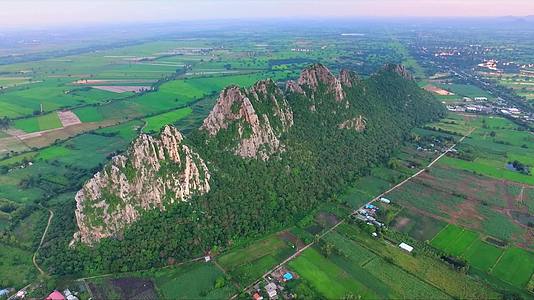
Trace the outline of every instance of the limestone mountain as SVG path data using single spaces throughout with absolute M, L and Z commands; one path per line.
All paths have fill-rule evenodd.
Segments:
M 281 133 L 287 131 L 293 124 L 293 113 L 284 94 L 273 80 L 263 80 L 258 82 L 248 90 L 235 86 L 228 87 L 222 91 L 215 106 L 203 123 L 201 129 L 206 131 L 212 136 L 216 136 L 222 130 L 229 131 L 234 138 L 230 146 L 236 155 L 243 157 L 258 157 L 266 161 L 273 152 L 284 151 L 284 146 L 280 139 Z
M 259 234 L 298 218 L 357 178 L 368 168 L 385 161 L 413 127 L 443 116 L 443 108 L 430 94 L 418 87 L 404 67 L 390 65 L 364 80 L 353 73 L 343 69 L 337 77 L 320 63 L 303 70 L 297 81 L 288 81 L 284 92 L 271 80 L 261 80 L 248 89 L 230 85 L 221 92 L 213 108 L 198 130 L 192 131 L 186 140 L 173 126 L 166 126 L 157 138 L 143 134 L 133 142 L 126 154 L 114 157 L 106 167 L 91 178 L 76 195 L 76 220 L 79 227 L 72 240 L 92 245 L 104 238 L 113 237 L 115 247 L 136 248 L 142 246 L 137 237 L 141 236 L 151 242 L 151 249 L 159 248 L 153 259 L 160 260 L 202 253 L 215 245 L 226 246 L 229 241 L 244 235 Z M 132 263 L 145 268 L 146 257 L 136 259 L 132 256 L 124 259 L 123 266 Z M 152 228 L 169 228 L 161 233 Z M 165 243 L 170 238 L 174 243 Z
M 177 201 L 186 201 L 194 194 L 204 194 L 210 190 L 210 174 L 204 160 L 185 143 L 182 135 L 175 127 L 165 126 L 157 138 L 144 134 L 140 135 L 132 144 L 126 155 L 118 155 L 112 158 L 111 162 L 101 171 L 95 174 L 76 195 L 76 218 L 79 230 L 74 234 L 73 242 L 80 241 L 87 244 L 91 244 L 103 238 L 120 235 L 125 227 L 139 218 L 143 211 L 156 208 L 162 210 Z

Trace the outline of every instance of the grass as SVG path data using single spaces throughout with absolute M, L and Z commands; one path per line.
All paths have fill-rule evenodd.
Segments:
M 0 283 L 4 287 L 11 287 L 20 288 L 31 282 L 36 276 L 36 271 L 32 263 L 32 252 L 1 243 L 0 244 Z
M 441 260 L 421 254 L 415 256 L 408 254 L 397 247 L 380 239 L 372 238 L 368 233 L 364 233 L 357 227 L 346 224 L 342 224 L 335 230 L 340 234 L 386 260 L 392 261 L 396 266 L 413 275 L 425 282 L 437 287 L 451 296 L 457 298 L 468 298 L 495 299 L 499 295 L 490 287 L 469 277 L 465 274 L 456 271 Z
M 225 276 L 216 266 L 211 263 L 194 263 L 174 268 L 163 269 L 155 272 L 150 276 L 154 281 L 161 297 L 165 299 L 220 299 L 227 298 L 235 292 L 235 288 L 230 282 L 226 282 L 225 286 L 221 288 L 215 288 L 215 282 L 217 278 Z
M 450 91 L 461 97 L 468 97 L 472 98 L 477 97 L 486 97 L 489 99 L 494 99 L 494 96 L 493 96 L 487 92 L 477 87 L 472 85 L 460 84 L 441 84 L 438 83 L 434 84 L 442 88 Z
M 63 127 L 57 113 L 53 112 L 45 115 L 28 118 L 15 120 L 14 123 L 14 127 L 18 129 L 22 130 L 28 133 L 41 131 L 58 128 Z
M 192 113 L 192 109 L 188 107 L 186 108 L 180 109 L 165 113 L 156 116 L 150 117 L 145 119 L 146 123 L 145 127 L 143 128 L 143 132 L 148 132 L 146 133 L 153 132 L 151 133 L 159 132 L 161 128 L 168 124 L 172 124 L 171 125 Z
M 88 107 L 84 107 L 77 109 L 74 110 L 75 114 L 77 115 L 81 122 L 98 122 L 104 120 L 104 119 L 103 115 L 99 112 L 97 107 L 95 106 L 86 106 Z
M 465 251 L 464 256 L 470 265 L 482 271 L 488 272 L 494 266 L 498 259 L 502 254 L 504 250 L 500 248 L 493 245 L 487 243 L 481 240 L 477 240 Z
M 289 247 L 286 243 L 275 235 L 271 235 L 250 245 L 233 250 L 228 253 L 223 255 L 217 259 L 218 263 L 227 271 L 245 285 L 252 282 L 278 263 L 293 253 L 293 249 Z
M 517 287 L 525 287 L 529 281 L 534 270 L 534 254 L 520 248 L 512 247 L 505 251 L 502 257 L 493 269 L 492 274 L 501 279 Z
M 496 166 L 494 161 L 490 161 L 482 159 L 475 159 L 475 161 L 467 161 L 454 158 L 450 157 L 443 157 L 438 163 L 439 166 L 440 164 L 459 169 L 472 171 L 481 174 L 491 177 L 499 179 L 503 179 L 512 181 L 520 183 L 524 183 L 534 185 L 534 177 L 521 174 L 517 172 L 511 171 L 505 168 L 503 163 L 502 167 Z
M 310 248 L 302 253 L 297 259 L 293 260 L 289 263 L 289 267 L 296 271 L 296 273 L 310 283 L 310 285 L 327 299 L 340 299 L 349 295 L 364 295 L 368 293 L 366 287 L 354 279 L 347 273 L 332 262 L 328 260 L 314 249 Z
M 472 231 L 467 230 L 452 224 L 449 224 L 433 238 L 430 244 L 450 254 L 457 256 L 461 256 L 478 237 L 478 234 Z
M 85 169 L 91 169 L 106 161 L 108 155 L 120 149 L 124 149 L 129 142 L 117 136 L 111 136 L 111 137 L 94 134 L 84 134 L 67 141 L 62 144 L 46 148 L 39 153 L 36 157 L 37 160 L 52 161 L 57 161 L 64 164 Z
M 392 227 L 399 231 L 403 232 L 418 240 L 423 241 L 431 240 L 432 238 L 446 226 L 446 223 L 437 219 L 433 218 L 423 215 L 418 214 L 415 212 L 405 207 L 396 217 L 392 223 Z

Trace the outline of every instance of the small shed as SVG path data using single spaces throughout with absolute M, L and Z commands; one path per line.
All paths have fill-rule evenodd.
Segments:
M 256 294 L 255 292 L 252 298 L 255 300 L 263 300 L 263 298 L 260 294 L 256 292 Z
M 385 203 L 388 204 L 392 202 L 388 199 L 383 197 L 382 197 L 381 196 L 380 201 L 383 203 Z
M 411 246 L 403 242 L 399 244 L 399 247 L 404 250 L 411 253 L 412 252 L 414 248 Z

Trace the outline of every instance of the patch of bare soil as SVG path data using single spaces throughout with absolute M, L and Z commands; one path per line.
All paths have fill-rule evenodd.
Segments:
M 393 228 L 398 231 L 403 231 L 403 230 L 411 221 L 409 218 L 405 217 L 396 217 L 394 221 Z
M 326 212 L 319 212 L 316 217 L 316 222 L 320 224 L 324 227 L 330 227 L 338 223 L 339 222 L 338 218 L 334 214 Z
M 299 249 L 303 248 L 306 244 L 296 236 L 289 231 L 288 230 L 284 230 L 278 234 L 279 238 L 280 238 L 286 242 L 288 242 L 294 245 Z

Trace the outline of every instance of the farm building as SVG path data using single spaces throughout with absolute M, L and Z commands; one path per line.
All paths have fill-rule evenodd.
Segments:
M 380 201 L 387 204 L 391 203 L 391 201 L 389 199 L 382 197 L 381 196 Z
M 269 297 L 272 298 L 276 296 L 277 294 L 277 288 L 275 283 L 271 282 L 265 286 L 265 289 Z
M 411 246 L 403 242 L 400 245 L 399 243 L 399 247 L 404 250 L 411 253 L 412 252 L 414 248 Z

